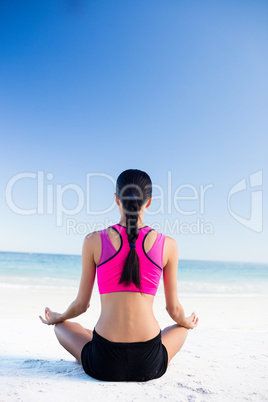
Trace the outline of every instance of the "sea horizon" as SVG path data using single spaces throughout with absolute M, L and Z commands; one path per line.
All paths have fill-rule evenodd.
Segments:
M 254 264 L 263 265 L 267 265 L 268 267 L 268 261 L 253 261 L 235 260 L 205 259 L 186 258 L 180 259 L 179 257 L 179 264 L 181 260 L 182 261 L 192 261 L 211 262 L 232 263 Z M 50 255 L 53 256 L 68 256 L 81 257 L 81 252 L 80 254 L 68 253 L 61 253 L 43 252 L 39 252 L 33 251 L 35 252 L 25 251 L 16 251 L 4 250 L 0 250 L 0 253 L 13 253 L 28 254 L 32 255 L 33 254 Z
M 218 296 L 235 295 L 257 296 L 258 295 L 268 295 L 268 264 L 262 263 L 220 261 L 204 260 L 184 260 L 180 259 L 178 264 L 177 279 L 178 293 L 182 295 L 214 295 Z M 81 271 L 82 267 L 81 262 L 81 255 L 67 254 L 39 253 L 20 252 L 0 251 L 0 287 L 25 287 L 36 286 L 78 288 L 80 280 Z M 158 293 L 164 294 L 163 279 L 163 274 L 161 277 Z M 97 291 L 97 277 L 94 286 L 94 291 Z

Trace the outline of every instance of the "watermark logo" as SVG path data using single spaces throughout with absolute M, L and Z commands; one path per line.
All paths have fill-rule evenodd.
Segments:
M 231 198 L 243 191 L 244 192 L 248 190 L 247 186 L 246 179 L 244 178 L 235 184 L 230 190 L 228 194 L 227 202 L 228 206 L 228 210 L 231 216 L 238 222 L 244 226 L 258 233 L 262 232 L 263 226 L 263 193 L 262 189 L 252 190 L 258 187 L 262 186 L 263 182 L 262 177 L 262 169 L 249 176 L 250 188 L 250 217 L 246 218 L 233 211 L 231 207 Z
M 150 223 L 150 227 L 158 231 L 172 235 L 210 235 L 214 234 L 214 227 L 212 223 L 204 220 L 206 219 L 198 218 L 192 222 L 184 222 L 177 218 L 170 220 L 167 217 L 161 225 L 159 222 L 154 222 Z M 91 232 L 104 229 L 113 224 L 111 220 L 105 218 L 104 222 L 92 222 L 94 223 L 86 222 L 77 222 L 76 219 L 68 218 L 66 221 L 66 235 L 84 235 Z
M 116 187 L 116 179 L 110 175 L 102 172 L 87 173 L 84 187 L 74 183 L 56 184 L 54 174 L 40 171 L 37 172 L 25 172 L 16 174 L 7 182 L 5 194 L 6 204 L 11 211 L 19 215 L 29 216 L 34 215 L 54 215 L 56 227 L 65 226 L 67 234 L 83 234 L 89 231 L 101 230 L 107 227 L 107 220 L 101 223 L 96 217 L 101 216 L 106 219 L 108 214 L 118 208 L 117 204 L 110 194 L 106 197 L 98 199 L 101 189 L 107 189 L 107 186 L 112 186 L 114 192 Z M 146 210 L 146 214 L 150 217 L 156 216 L 156 221 L 161 216 L 162 226 L 154 229 L 173 234 L 209 235 L 214 233 L 213 223 L 205 220 L 205 210 L 207 206 L 207 200 L 210 195 L 214 185 L 210 184 L 195 186 L 189 183 L 179 184 L 172 181 L 172 172 L 167 170 L 167 181 L 161 185 L 152 183 L 154 205 Z M 244 178 L 232 186 L 228 193 L 227 204 L 229 214 L 239 223 L 245 227 L 258 233 L 262 232 L 263 226 L 263 191 L 261 190 L 263 170 L 251 174 L 248 179 Z M 241 209 L 237 211 L 233 206 L 238 199 L 245 196 L 244 201 L 250 194 L 249 218 L 241 214 Z M 79 214 L 86 214 L 86 222 L 79 222 Z M 94 209 L 94 200 L 102 201 L 97 204 Z M 94 192 L 94 182 L 97 186 Z M 70 200 L 74 201 L 70 207 Z
M 93 200 L 98 198 L 101 189 L 111 185 L 115 192 L 116 180 L 111 175 L 101 172 L 87 173 L 84 188 L 74 183 L 56 184 L 54 174 L 39 171 L 35 172 L 25 172 L 16 174 L 7 181 L 5 194 L 6 204 L 11 211 L 19 215 L 29 216 L 36 215 L 54 215 L 56 227 L 65 226 L 67 234 L 84 234 L 90 231 L 101 230 L 107 226 L 107 222 L 93 222 L 97 216 L 107 217 L 107 214 L 118 208 L 116 202 L 110 197 L 102 203 L 100 208 L 95 209 Z M 152 183 L 154 206 L 146 210 L 147 215 L 151 217 L 168 216 L 161 219 L 163 226 L 162 231 L 186 235 L 209 234 L 213 234 L 213 226 L 211 222 L 206 222 L 204 218 L 205 214 L 205 207 L 207 195 L 214 186 L 211 184 L 195 186 L 189 183 L 180 184 L 176 186 L 172 181 L 172 172 L 167 170 L 167 182 L 162 185 Z M 79 214 L 86 214 L 89 218 L 89 222 L 79 222 Z M 75 202 L 70 206 L 71 198 Z M 97 186 L 94 192 L 94 181 Z M 137 188 L 136 195 L 140 194 Z M 21 194 L 24 201 L 22 204 Z

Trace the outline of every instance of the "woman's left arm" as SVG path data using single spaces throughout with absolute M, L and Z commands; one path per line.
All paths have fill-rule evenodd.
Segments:
M 66 311 L 62 314 L 51 311 L 47 306 L 45 312 L 45 319 L 40 316 L 39 317 L 42 322 L 48 325 L 52 325 L 78 316 L 86 311 L 90 305 L 90 301 L 94 284 L 95 277 L 96 271 L 96 266 L 94 256 L 94 250 L 96 250 L 96 245 L 99 236 L 97 232 L 92 232 L 85 237 L 82 250 L 82 272 L 78 294 L 75 300 L 71 304 Z

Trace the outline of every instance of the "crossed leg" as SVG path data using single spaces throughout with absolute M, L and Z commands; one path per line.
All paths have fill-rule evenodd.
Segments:
M 77 359 L 81 365 L 81 353 L 83 348 L 86 343 L 92 340 L 93 335 L 92 330 L 85 329 L 84 327 L 77 323 L 72 322 L 68 321 L 64 321 L 64 322 L 56 324 L 54 327 L 55 333 L 60 344 L 70 353 Z M 161 333 L 162 342 L 166 348 L 168 353 L 168 365 L 170 361 L 181 348 L 186 340 L 188 333 L 187 329 L 178 325 L 179 324 L 174 324 L 174 325 L 164 328 Z
M 70 353 L 77 359 L 81 365 L 81 353 L 83 348 L 85 344 L 92 340 L 93 334 L 91 330 L 86 329 L 82 326 L 80 324 L 68 321 L 64 321 L 64 322 L 56 324 L 54 328 L 55 333 L 60 344 Z
M 188 329 L 177 324 L 164 328 L 161 332 L 162 343 L 163 343 L 167 350 L 168 354 L 168 363 L 169 365 L 170 361 L 175 355 L 182 347 L 187 337 L 188 333 Z

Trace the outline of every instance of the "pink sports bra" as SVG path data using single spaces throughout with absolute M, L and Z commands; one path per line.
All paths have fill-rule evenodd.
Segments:
M 107 229 L 100 230 L 102 248 L 100 259 L 97 266 L 97 281 L 100 294 L 124 291 L 140 292 L 134 283 L 131 283 L 128 287 L 123 283 L 119 284 L 125 260 L 130 250 L 125 226 L 118 224 L 110 226 L 120 235 L 121 244 L 118 250 L 115 249 L 107 233 Z M 144 249 L 144 241 L 149 232 L 155 229 L 148 226 L 145 226 L 139 229 L 139 235 L 136 241 L 136 251 L 139 257 L 140 264 L 141 286 L 142 292 L 148 294 L 155 295 L 157 291 L 163 267 L 163 252 L 165 237 L 162 233 L 157 233 L 157 237 L 151 249 L 146 253 Z

